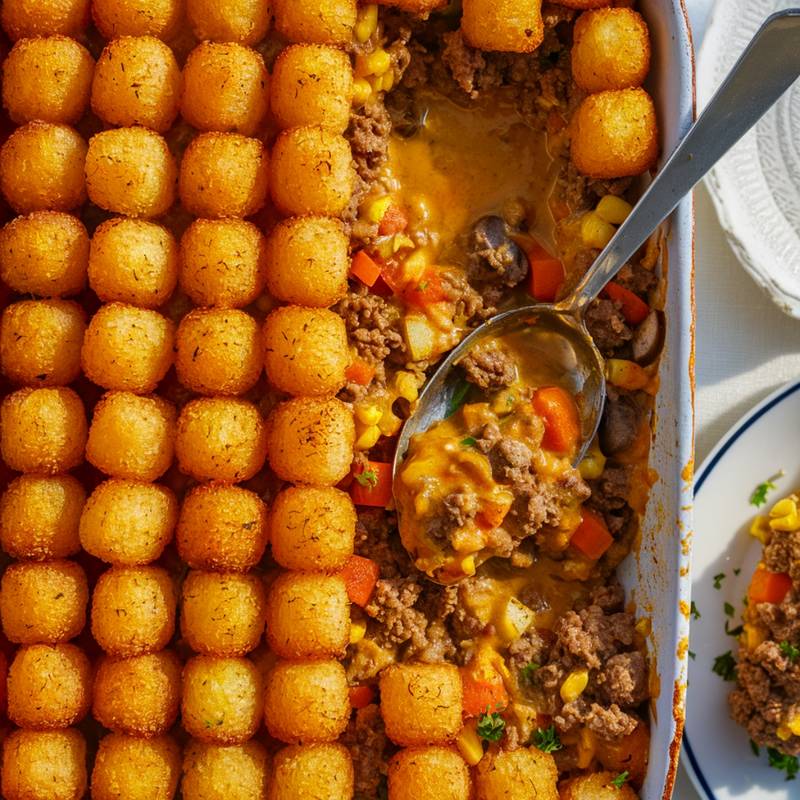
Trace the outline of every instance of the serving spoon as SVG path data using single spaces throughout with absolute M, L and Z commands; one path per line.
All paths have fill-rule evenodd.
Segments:
M 452 350 L 428 381 L 417 402 L 417 406 L 400 433 L 392 468 L 395 477 L 413 436 L 450 415 L 464 389 L 463 378 L 454 367 L 482 340 L 515 334 L 526 350 L 535 353 L 543 370 L 559 377 L 557 382 L 572 390 L 577 402 L 581 424 L 582 444 L 576 462 L 584 455 L 599 426 L 606 398 L 605 363 L 585 324 L 585 310 L 682 200 L 717 162 L 745 134 L 782 95 L 800 74 L 800 8 L 775 13 L 765 21 L 704 111 L 682 139 L 622 225 L 585 274 L 570 297 L 554 304 L 540 303 L 508 310 L 483 323 Z

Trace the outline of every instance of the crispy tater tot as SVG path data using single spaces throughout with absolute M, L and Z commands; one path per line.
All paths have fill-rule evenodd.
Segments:
M 489 751 L 479 763 L 476 772 L 476 789 L 478 800 L 526 800 L 534 796 L 538 800 L 559 800 L 558 785 L 558 770 L 552 755 L 541 751 L 534 747 L 523 747 L 512 751 Z
M 525 53 L 534 51 L 542 42 L 544 37 L 544 25 L 542 17 L 540 0 L 464 0 L 461 28 L 464 38 L 471 46 L 481 50 Z
M 268 30 L 272 14 L 272 3 L 268 0 L 187 0 L 187 12 L 190 24 L 197 39 L 221 42 L 236 42 L 246 45 L 255 45 L 263 38 Z
M 5 0 L 0 6 L 0 17 L 3 28 L 11 40 L 15 41 L 21 38 L 61 34 L 67 36 L 79 36 L 89 24 L 89 10 L 90 0 Z
M 638 796 L 632 787 L 625 782 L 619 787 L 615 780 L 619 774 L 608 772 L 598 772 L 591 774 L 578 776 L 567 781 L 561 787 L 560 800 L 637 800 Z
M 32 386 L 55 386 L 67 384 L 75 380 L 80 374 L 80 351 L 86 326 L 86 316 L 81 306 L 71 301 L 54 299 L 20 301 L 7 307 L 0 318 L 0 365 L 3 373 L 14 383 Z
M 269 759 L 265 747 L 255 740 L 239 745 L 219 745 L 193 740 L 185 748 L 183 766 L 183 777 L 181 788 L 183 800 L 217 800 L 221 798 L 228 800 L 265 800 L 269 775 Z
M 274 0 L 275 12 L 275 23 L 277 31 L 292 42 L 299 42 L 339 45 L 350 44 L 357 15 L 356 0 Z
M 3 103 L 13 121 L 19 124 L 35 120 L 53 123 L 75 124 L 82 116 L 88 104 L 94 67 L 94 60 L 86 49 L 73 39 L 63 36 L 48 37 L 21 40 L 15 44 L 3 65 Z
M 144 739 L 111 732 L 100 741 L 93 768 L 91 782 L 91 800 L 172 800 L 177 790 L 180 775 L 181 751 L 175 741 L 168 735 Z
M 354 772 L 350 752 L 340 743 L 321 743 L 305 745 L 290 745 L 280 750 L 275 757 L 268 795 L 268 800 L 297 800 L 301 798 L 312 797 L 318 792 L 320 787 L 325 787 L 326 800 L 350 800 L 353 795 Z
M 71 389 L 63 387 L 53 388 L 23 388 L 7 396 L 0 407 L 0 450 L 7 465 L 17 471 L 29 473 L 55 474 L 77 467 L 83 460 L 83 452 L 87 437 L 87 424 L 83 404 L 78 395 Z
M 86 184 L 84 176 L 84 165 L 87 154 L 87 143 L 74 129 L 66 125 L 34 121 L 16 129 L 0 148 L 0 188 L 10 206 L 20 214 L 44 210 L 69 211 L 82 204 L 86 198 Z
M 469 769 L 461 756 L 454 750 L 447 747 L 434 746 L 430 747 L 413 747 L 399 751 L 389 762 L 388 781 L 388 800 L 416 800 L 421 797 L 435 797 L 439 800 L 469 800 L 472 796 L 470 774 Z
M 98 30 L 105 39 L 114 39 L 124 36 L 140 36 L 151 35 L 167 41 L 177 34 L 183 17 L 184 0 L 92 0 L 92 16 Z
M 67 559 L 41 562 L 20 562 L 9 565 L 0 582 L 0 616 L 4 633 L 9 640 L 18 644 L 49 644 L 65 642 L 77 636 L 84 629 L 89 593 L 87 579 L 83 569 L 77 564 Z
M 92 714 L 100 724 L 115 732 L 133 736 L 156 736 L 166 733 L 176 720 L 179 710 L 181 690 L 181 664 L 176 654 L 168 649 L 159 652 L 123 659 L 105 656 L 99 660 L 94 680 Z

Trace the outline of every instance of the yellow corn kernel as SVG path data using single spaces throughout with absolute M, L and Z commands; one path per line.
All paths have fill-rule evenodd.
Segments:
M 783 741 L 785 741 L 792 737 L 792 732 L 790 728 L 785 724 L 781 724 L 776 731 L 777 737 Z
M 417 381 L 412 373 L 405 371 L 399 371 L 395 377 L 395 387 L 399 395 L 410 402 L 414 402 L 418 399 L 419 391 Z
M 379 422 L 378 426 L 384 436 L 392 436 L 396 434 L 402 425 L 402 420 L 392 412 L 391 408 L 387 408 L 383 413 Z
M 560 688 L 560 696 L 565 703 L 573 702 L 579 698 L 588 685 L 589 674 L 587 669 L 575 669 L 565 679 Z
M 461 565 L 461 570 L 465 576 L 471 576 L 475 574 L 476 568 L 475 557 L 474 555 L 470 555 L 462 560 Z
M 366 69 L 366 74 L 380 76 L 384 75 L 391 68 L 391 55 L 384 48 L 379 48 L 363 57 L 363 62 Z
M 635 624 L 635 629 L 638 634 L 643 637 L 646 637 L 650 635 L 652 627 L 651 622 L 649 618 L 639 618 Z
M 357 405 L 353 411 L 357 420 L 367 426 L 376 426 L 380 420 L 383 413 L 382 409 L 376 404 L 373 403 L 365 405 Z
M 614 226 L 602 219 L 595 212 L 589 212 L 583 216 L 581 223 L 581 237 L 584 244 L 588 247 L 600 249 L 604 248 L 615 234 L 616 230 Z
M 585 727 L 580 730 L 577 748 L 577 754 L 578 758 L 577 767 L 580 769 L 585 769 L 589 767 L 595 756 L 596 747 L 593 733 Z
M 484 752 L 481 739 L 478 735 L 476 729 L 471 725 L 466 725 L 462 729 L 457 738 L 456 743 L 459 751 L 466 762 L 471 766 L 475 766 L 482 760 Z
M 351 622 L 349 640 L 350 644 L 356 644 L 364 638 L 366 631 L 366 623 L 359 621 Z
M 606 458 L 595 442 L 590 448 L 578 466 L 579 471 L 582 477 L 586 480 L 600 478 L 604 470 L 606 462 Z
M 376 445 L 381 436 L 381 429 L 376 425 L 371 425 L 363 430 L 356 440 L 355 448 L 359 450 L 368 450 Z
M 784 498 L 775 504 L 769 513 L 769 526 L 772 530 L 787 531 L 796 531 L 800 526 L 800 518 L 798 514 L 797 504 L 793 498 Z
M 623 359 L 611 358 L 606 361 L 606 375 L 608 382 L 615 386 L 633 391 L 644 388 L 650 382 L 650 377 L 644 369 L 633 361 Z
M 361 43 L 364 43 L 370 39 L 377 29 L 378 21 L 378 8 L 376 4 L 370 4 L 361 7 L 358 12 L 356 24 L 354 30 L 356 40 Z
M 372 87 L 369 82 L 364 78 L 358 78 L 353 83 L 353 91 L 352 104 L 357 107 L 363 106 L 372 94 Z
M 762 628 L 745 622 L 743 636 L 745 647 L 752 652 L 765 640 L 765 634 Z
M 385 72 L 381 77 L 382 83 L 381 87 L 383 91 L 388 92 L 393 88 L 395 81 L 394 71 L 390 69 Z
M 606 222 L 618 225 L 625 221 L 633 209 L 632 205 L 623 199 L 613 195 L 606 195 L 598 202 L 595 212 L 600 218 Z
M 405 258 L 402 268 L 402 276 L 404 281 L 415 284 L 421 280 L 430 262 L 430 254 L 427 248 L 419 248 Z
M 794 499 L 788 497 L 777 501 L 769 512 L 770 519 L 771 518 L 783 517 L 797 512 L 797 505 Z
M 768 543 L 770 536 L 771 530 L 769 526 L 769 518 L 763 515 L 757 515 L 753 521 L 749 530 L 750 535 L 756 538 L 764 544 Z
M 795 735 L 800 735 L 800 715 L 788 721 L 787 725 L 791 732 Z
M 388 194 L 369 201 L 366 206 L 365 211 L 365 216 L 368 221 L 377 224 L 381 221 L 392 203 L 392 198 Z

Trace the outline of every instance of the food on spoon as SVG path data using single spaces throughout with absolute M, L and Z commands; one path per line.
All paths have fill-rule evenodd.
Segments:
M 216 42 L 237 42 L 244 45 L 254 45 L 262 39 L 269 29 L 273 9 L 271 2 L 262 0 L 186 0 L 186 12 L 189 23 L 196 38 L 201 41 L 208 40 Z
M 342 744 L 328 743 L 321 744 L 293 745 L 283 748 L 276 754 L 273 765 L 273 773 L 269 783 L 268 800 L 300 800 L 320 791 L 324 787 L 328 800 L 349 800 L 353 795 L 354 777 L 352 759 L 347 749 Z
M 273 0 L 277 31 L 290 41 L 297 42 L 336 45 L 342 46 L 350 43 L 356 19 L 357 11 L 356 0 Z

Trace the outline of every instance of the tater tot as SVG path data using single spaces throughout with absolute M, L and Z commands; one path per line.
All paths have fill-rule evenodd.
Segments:
M 481 50 L 525 53 L 534 51 L 542 42 L 544 37 L 544 25 L 542 17 L 540 0 L 464 0 L 461 27 L 464 38 L 468 44 Z
M 256 406 L 247 401 L 231 398 L 201 398 L 192 401 L 183 407 L 178 420 L 175 449 L 180 470 L 198 480 L 214 480 L 226 482 L 237 482 L 249 480 L 262 468 L 266 457 L 266 439 L 263 420 Z
M 615 91 L 606 91 L 590 95 L 584 99 L 573 118 L 573 130 L 571 146 L 571 158 L 579 172 L 596 179 L 607 179 L 639 175 L 654 166 L 658 155 L 658 128 L 654 104 L 647 92 L 640 88 Z
M 94 61 L 88 51 L 73 39 L 63 36 L 53 36 L 44 38 L 24 39 L 15 44 L 3 65 L 3 103 L 13 121 L 19 124 L 35 120 L 53 123 L 74 124 L 81 118 L 88 104 L 94 66 Z
M 251 49 L 235 43 L 203 42 L 190 53 L 183 70 L 184 86 L 181 107 L 182 116 L 191 125 L 201 131 L 235 132 L 247 136 L 253 136 L 261 124 L 267 111 L 269 96 L 269 77 L 261 54 Z
M 182 83 L 181 72 L 172 50 L 160 40 L 151 36 L 132 37 L 125 36 L 108 43 L 97 60 L 91 92 L 91 104 L 93 112 L 109 125 L 124 126 L 141 125 L 161 133 L 168 131 L 178 114 Z
M 164 486 L 117 479 L 113 479 L 103 482 L 92 492 L 85 505 L 81 517 L 79 531 L 81 543 L 85 550 L 96 557 L 112 564 L 133 566 L 146 564 L 159 558 L 172 536 L 177 521 L 178 504 L 173 492 Z
M 81 721 L 89 711 L 92 673 L 90 661 L 79 647 L 69 644 L 49 645 L 37 644 L 22 647 L 17 651 L 8 672 L 8 715 L 10 720 L 21 727 L 41 730 L 63 728 Z
M 193 740 L 185 748 L 183 766 L 183 777 L 181 788 L 183 800 L 265 800 L 269 775 L 269 759 L 266 749 L 257 741 L 253 740 L 241 745 L 219 745 Z
M 75 302 L 55 299 L 51 300 L 20 301 L 7 307 L 0 318 L 0 365 L 3 373 L 14 383 L 31 386 L 55 386 L 67 384 L 75 380 L 80 374 L 80 351 L 86 326 L 86 318 L 83 309 Z
M 302 798 L 312 797 L 319 792 L 319 787 L 325 787 L 325 800 L 351 800 L 353 793 L 354 773 L 352 759 L 346 747 L 336 742 L 304 745 L 290 745 L 280 750 L 275 756 L 272 775 L 267 800 L 298 800 Z
M 531 747 L 518 749 L 511 751 L 494 751 L 487 753 L 477 766 L 476 775 L 476 786 L 477 800 L 527 800 L 532 797 L 542 800 L 559 800 L 558 787 L 558 771 L 552 755 Z
M 382 672 L 380 680 L 381 710 L 387 734 L 392 741 L 402 746 L 445 743 L 454 739 L 462 728 L 462 689 L 461 678 L 457 667 L 451 664 L 397 664 L 389 667 Z
M 181 165 L 179 179 L 179 191 L 181 200 L 186 210 L 195 216 L 212 218 L 231 217 L 247 217 L 261 209 L 266 199 L 269 175 L 269 163 L 268 152 L 260 140 L 232 133 L 204 133 L 196 137 L 186 149 Z
M 165 213 L 174 202 L 177 171 L 174 159 L 164 139 L 156 133 L 141 127 L 135 127 L 102 131 L 91 138 L 86 156 L 86 186 L 90 201 L 109 211 L 133 217 L 156 217 Z
M 353 72 L 349 56 L 343 51 L 336 48 L 320 45 L 294 45 L 283 50 L 274 64 L 270 96 L 273 114 L 282 128 L 310 125 L 320 125 L 342 134 L 349 124 L 353 87 Z
M 169 402 L 157 397 L 144 397 L 125 392 L 110 392 L 102 398 L 95 408 L 86 446 L 86 459 L 105 474 L 114 477 L 153 482 L 163 475 L 172 463 L 176 422 L 176 410 Z
M 82 401 L 73 390 L 63 387 L 53 388 L 23 388 L 7 396 L 0 407 L 0 450 L 7 465 L 18 472 L 56 474 L 77 467 L 83 460 L 83 452 L 87 437 L 86 417 Z
M 85 287 L 89 252 L 89 237 L 83 224 L 74 216 L 59 212 L 42 211 L 15 218 L 0 231 L 0 276 L 11 288 L 20 293 L 52 297 L 74 295 Z
M 560 795 L 560 800 L 637 800 L 638 796 L 631 786 L 624 782 L 620 787 L 612 783 L 617 776 L 610 772 L 600 772 L 592 774 L 579 776 L 571 779 L 564 783 Z
M 170 649 L 158 652 L 125 659 L 106 657 L 100 658 L 94 680 L 92 714 L 99 723 L 115 732 L 133 736 L 157 736 L 166 733 L 176 720 L 179 710 L 181 690 L 181 662 Z
M 77 564 L 66 559 L 41 562 L 20 562 L 9 565 L 0 582 L 0 616 L 4 633 L 9 640 L 17 644 L 50 644 L 69 641 L 84 629 L 89 593 L 87 579 L 83 569 Z
M 572 75 L 577 85 L 589 93 L 640 86 L 648 73 L 650 62 L 650 45 L 647 25 L 641 15 L 632 9 L 622 7 L 598 9 L 581 14 L 575 23 L 573 47 L 571 53 Z
M 164 569 L 152 566 L 134 567 L 113 567 L 101 575 L 95 587 L 92 598 L 91 621 L 91 631 L 96 641 L 110 656 L 127 657 L 158 651 L 165 647 L 174 633 L 177 597 L 172 579 Z
M 277 31 L 292 42 L 299 42 L 338 45 L 345 45 L 351 42 L 357 14 L 356 0 L 274 0 L 275 12 L 275 23 Z
M 350 714 L 349 691 L 344 667 L 337 661 L 318 660 L 301 662 L 279 661 L 267 674 L 264 708 L 266 726 L 271 736 L 291 744 L 335 741 L 345 730 Z
M 241 656 L 255 649 L 258 645 L 262 635 L 265 604 L 265 590 L 261 579 L 258 575 L 227 574 L 212 572 L 192 571 L 187 576 L 182 586 L 181 632 L 191 648 L 202 654 L 220 656 Z
M 83 737 L 79 731 L 69 728 L 64 730 L 50 731 L 15 730 L 4 740 L 2 767 L 2 796 L 8 800 L 80 800 L 85 796 L 87 785 L 86 762 L 86 745 Z
M 332 576 L 291 572 L 280 575 L 271 585 L 266 605 L 266 630 L 267 640 L 273 652 L 283 658 L 342 657 L 349 641 L 350 625 L 350 603 L 344 581 L 340 576 Z
M 267 423 L 267 448 L 270 464 L 274 472 L 283 480 L 320 486 L 335 485 L 347 475 L 352 461 L 355 432 L 352 412 L 345 404 L 334 398 L 295 398 L 279 405 L 271 414 Z
M 249 391 L 256 383 L 262 371 L 261 351 L 258 324 L 250 315 L 242 311 L 227 309 L 195 309 L 181 319 L 176 338 L 176 369 L 179 380 L 187 388 L 200 394 L 213 395 L 238 395 Z
M 350 146 L 343 136 L 318 126 L 309 126 L 284 131 L 277 139 L 272 152 L 270 184 L 274 203 L 285 214 L 314 214 L 337 216 L 343 213 L 350 201 L 354 187 L 355 177 Z
M 84 336 L 81 359 L 84 372 L 90 380 L 106 389 L 147 393 L 152 392 L 167 373 L 173 361 L 174 323 L 156 311 L 119 303 L 110 303 L 101 307 L 91 320 Z
M 150 35 L 165 40 L 171 39 L 178 31 L 183 15 L 184 0 L 92 0 L 92 17 L 101 35 L 106 39 L 114 39 L 124 36 L 141 36 Z
M 144 308 L 156 308 L 164 304 L 170 297 L 176 285 L 178 276 L 178 247 L 172 234 L 164 227 L 155 223 L 122 217 L 108 220 L 97 227 L 91 241 L 88 264 L 88 274 L 90 287 L 103 302 L 121 302 Z
M 469 769 L 461 756 L 451 748 L 434 746 L 430 747 L 414 747 L 399 751 L 389 762 L 388 779 L 388 800 L 423 800 L 423 798 L 434 797 L 438 800 L 469 800 L 472 796 Z
M 265 550 L 267 537 L 266 510 L 264 503 L 256 493 L 240 487 L 210 484 L 194 487 L 185 495 L 179 518 L 176 534 L 178 552 L 182 560 L 195 569 L 243 572 L 255 566 L 260 560 Z
M 15 41 L 20 38 L 61 34 L 67 36 L 76 36 L 82 33 L 88 24 L 90 0 L 5 0 L 0 6 L 0 17 L 3 27 L 9 38 Z
M 78 531 L 79 522 L 86 495 L 79 481 L 70 475 L 49 476 L 21 475 L 11 482 L 0 500 L 0 543 L 4 551 L 13 558 L 41 560 L 65 558 L 80 551 Z
M 112 732 L 100 741 L 93 768 L 91 782 L 91 800 L 172 800 L 177 790 L 180 775 L 181 751 L 175 741 L 168 735 L 148 739 L 132 737 Z
M 287 569 L 296 570 L 334 571 L 341 568 L 349 556 L 353 554 L 356 520 L 355 506 L 347 493 L 332 487 L 303 487 L 287 487 L 274 499 L 269 515 L 269 534 L 273 557 L 277 563 Z
M 44 210 L 69 211 L 82 204 L 86 198 L 86 182 L 84 176 L 84 165 L 87 154 L 87 143 L 74 129 L 65 125 L 34 121 L 16 129 L 0 148 L 0 188 L 10 206 L 22 214 Z
M 260 724 L 263 705 L 263 689 L 261 675 L 253 663 L 246 658 L 220 658 L 201 655 L 190 659 L 183 669 L 182 725 L 189 734 L 203 741 L 221 744 L 240 744 L 251 738 L 256 732 Z
M 196 305 L 209 307 L 240 308 L 250 304 L 258 297 L 264 286 L 265 247 L 263 235 L 254 224 L 241 220 L 201 220 L 192 223 L 182 236 L 180 244 L 180 286 Z
M 187 12 L 190 24 L 197 39 L 221 42 L 236 42 L 246 45 L 254 45 L 262 39 L 268 30 L 272 14 L 272 3 L 268 0 L 187 0 Z
M 326 308 L 334 304 L 344 297 L 347 291 L 347 278 L 350 267 L 349 240 L 340 221 L 329 217 L 307 216 L 283 220 L 273 229 L 267 238 L 266 255 L 266 284 L 271 294 L 279 300 L 306 306 Z
M 289 394 L 308 396 L 334 394 L 345 384 L 345 371 L 350 362 L 350 355 L 345 324 L 341 316 L 327 309 L 315 309 L 298 306 L 286 306 L 274 310 L 267 318 L 263 326 L 262 337 L 264 360 L 267 376 L 274 387 Z

